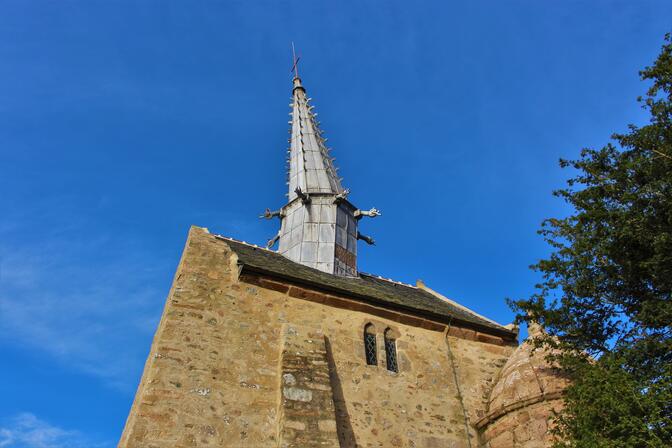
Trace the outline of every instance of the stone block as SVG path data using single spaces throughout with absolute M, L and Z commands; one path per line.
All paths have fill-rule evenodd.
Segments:
M 503 432 L 493 439 L 489 441 L 489 448 L 514 448 L 514 438 L 512 432 Z

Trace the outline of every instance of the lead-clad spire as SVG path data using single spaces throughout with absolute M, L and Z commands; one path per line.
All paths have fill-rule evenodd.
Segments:
M 288 203 L 279 210 L 271 212 L 268 208 L 263 216 L 267 218 L 277 217 L 281 218 L 281 228 L 276 237 L 269 241 L 270 248 L 279 240 L 278 252 L 293 261 L 332 274 L 344 276 L 357 276 L 357 242 L 360 238 L 369 244 L 374 244 L 373 239 L 358 232 L 358 223 L 363 216 L 374 217 L 380 214 L 377 209 L 359 210 L 347 200 L 348 190 L 343 189 L 315 117 L 296 68 L 298 60 L 295 56 L 291 112 L 291 133 L 289 153 L 289 183 Z
M 292 107 L 291 133 L 289 155 L 289 188 L 288 197 L 290 201 L 298 197 L 298 191 L 306 194 L 321 193 L 342 194 L 343 190 L 316 119 L 299 77 L 295 77 L 293 81 L 294 86 L 293 90 Z

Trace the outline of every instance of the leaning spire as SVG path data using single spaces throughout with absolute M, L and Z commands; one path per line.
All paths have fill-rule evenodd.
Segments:
M 367 210 L 358 210 L 347 198 L 349 190 L 343 189 L 316 118 L 298 72 L 298 59 L 294 53 L 292 100 L 291 109 L 288 184 L 288 203 L 278 211 L 267 210 L 262 217 L 269 218 L 277 217 L 281 219 L 281 228 L 276 237 L 269 241 L 269 248 L 279 241 L 278 252 L 293 261 L 332 274 L 344 276 L 356 276 L 357 241 L 361 239 L 370 244 L 375 244 L 373 239 L 359 232 L 358 225 L 361 217 L 376 217 L 381 213 L 374 208 Z

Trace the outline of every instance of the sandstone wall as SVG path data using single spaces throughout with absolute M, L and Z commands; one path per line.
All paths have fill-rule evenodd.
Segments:
M 283 429 L 282 374 L 283 328 L 294 325 L 322 334 L 340 447 L 474 447 L 478 445 L 476 431 L 471 428 L 468 442 L 467 429 L 486 409 L 489 389 L 513 348 L 475 340 L 477 335 L 461 334 L 463 330 L 436 325 L 412 325 L 388 312 L 371 313 L 359 308 L 336 307 L 324 295 L 292 285 L 238 276 L 236 257 L 225 243 L 199 228 L 192 228 L 147 361 L 141 382 L 119 445 L 123 448 L 144 448 L 200 446 L 233 447 L 273 447 L 279 445 Z M 388 327 L 397 335 L 399 373 L 392 373 L 385 368 L 383 333 Z M 376 327 L 379 366 L 366 366 L 363 342 L 364 327 L 369 322 Z M 310 431 L 328 431 L 329 424 L 311 425 L 303 426 Z M 292 431 L 302 431 L 300 424 Z
M 450 346 L 455 362 L 454 372 L 462 394 L 471 433 L 473 437 L 477 438 L 477 432 L 472 425 L 487 413 L 488 398 L 501 369 L 513 351 L 513 347 L 495 345 L 457 338 L 448 336 L 447 342 Z
M 529 338 L 515 350 L 501 370 L 496 383 L 491 389 L 487 412 L 484 417 L 474 423 L 480 431 L 482 446 L 489 448 L 539 448 L 552 446 L 553 442 L 552 434 L 549 430 L 554 414 L 561 409 L 563 389 L 568 385 L 567 379 L 547 361 L 548 350 L 543 348 L 535 349 L 532 340 L 541 335 L 542 329 L 536 323 L 528 326 Z
M 552 424 L 552 415 L 561 409 L 562 401 L 557 400 L 545 400 L 516 409 L 503 415 L 495 420 L 483 430 L 482 446 L 489 448 L 543 448 L 552 446 L 553 438 L 549 430 Z

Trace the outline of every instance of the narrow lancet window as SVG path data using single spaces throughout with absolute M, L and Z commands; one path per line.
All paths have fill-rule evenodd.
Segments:
M 398 367 L 396 349 L 396 341 L 392 333 L 392 330 L 388 328 L 384 334 L 384 339 L 386 358 L 386 366 L 388 371 L 394 372 L 398 372 Z
M 367 365 L 377 365 L 377 350 L 375 328 L 372 324 L 366 324 L 364 331 L 364 343 L 365 353 Z

